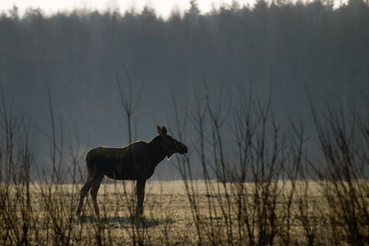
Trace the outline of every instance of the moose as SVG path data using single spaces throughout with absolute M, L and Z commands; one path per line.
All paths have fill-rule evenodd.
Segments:
M 138 141 L 122 148 L 98 147 L 93 149 L 88 152 L 86 156 L 86 162 L 88 173 L 88 177 L 86 182 L 82 188 L 78 207 L 76 215 L 80 215 L 84 199 L 90 189 L 90 191 L 96 215 L 99 216 L 99 211 L 97 201 L 97 195 L 101 182 L 105 176 L 115 180 L 131 180 L 136 181 L 136 191 L 137 199 L 136 216 L 142 216 L 143 210 L 143 203 L 145 192 L 145 187 L 147 179 L 151 178 L 157 165 L 166 157 L 169 159 L 174 153 L 184 154 L 189 151 L 186 145 L 174 139 L 168 134 L 166 128 L 157 126 L 157 132 L 160 134 L 148 142 Z

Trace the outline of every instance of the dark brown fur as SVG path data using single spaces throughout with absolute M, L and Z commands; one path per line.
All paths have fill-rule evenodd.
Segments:
M 138 141 L 122 148 L 97 147 L 89 151 L 86 156 L 86 161 L 88 172 L 88 178 L 81 190 L 81 195 L 76 215 L 80 215 L 84 199 L 90 189 L 96 215 L 100 215 L 97 203 L 97 193 L 104 176 L 117 180 L 133 180 L 137 181 L 136 187 L 137 197 L 137 204 L 136 215 L 142 215 L 143 211 L 143 204 L 146 180 L 150 178 L 153 174 L 157 165 L 166 157 L 169 159 L 171 155 L 178 153 L 182 154 L 187 153 L 188 149 L 186 145 L 174 139 L 169 135 L 167 135 L 167 131 L 165 127 L 161 128 L 157 126 L 158 135 L 149 142 Z

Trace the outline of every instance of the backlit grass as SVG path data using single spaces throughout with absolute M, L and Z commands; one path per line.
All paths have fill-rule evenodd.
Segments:
M 101 211 L 100 219 L 94 215 L 91 198 L 87 196 L 83 211 L 83 215 L 79 218 L 75 216 L 75 212 L 81 185 L 55 185 L 51 186 L 35 184 L 31 184 L 30 193 L 30 203 L 25 213 L 26 206 L 22 203 L 26 195 L 14 186 L 1 186 L 1 193 L 8 191 L 5 202 L 13 206 L 1 211 L 1 222 L 0 245 L 7 245 L 16 244 L 21 241 L 20 236 L 27 225 L 27 241 L 32 245 L 57 245 L 61 244 L 82 245 L 94 245 L 98 244 L 109 245 L 129 245 L 133 243 L 142 243 L 148 245 L 190 245 L 199 244 L 199 238 L 189 198 L 183 181 L 163 182 L 148 182 L 144 207 L 144 216 L 142 220 L 132 217 L 129 208 L 132 204 L 132 186 L 130 182 L 125 183 L 125 190 L 122 182 L 111 183 L 107 182 L 103 183 L 98 196 L 98 201 Z M 329 244 L 334 236 L 329 224 L 330 214 L 328 203 L 321 190 L 321 184 L 312 181 L 296 183 L 297 189 L 290 208 L 291 223 L 289 229 L 285 221 L 287 200 L 286 196 L 291 188 L 291 183 L 277 182 L 279 192 L 276 204 L 276 223 L 278 227 L 275 244 L 283 245 L 284 234 L 288 230 L 290 234 L 290 242 L 298 244 L 309 244 L 305 229 L 309 228 L 314 235 L 314 241 L 325 244 Z M 206 237 L 206 233 L 214 232 L 219 242 L 228 243 L 227 233 L 224 223 L 220 199 L 225 195 L 221 193 L 207 194 L 204 181 L 194 181 L 192 184 L 196 193 L 196 204 L 199 212 L 197 221 L 204 233 L 202 244 L 212 244 L 211 240 Z M 232 212 L 229 216 L 235 232 L 240 228 L 244 230 L 243 219 L 236 214 L 239 194 L 233 194 L 231 198 Z M 244 184 L 245 190 L 244 196 L 251 205 L 255 196 L 253 184 Z M 232 243 L 238 245 L 248 244 L 235 234 Z M 253 220 L 256 225 L 258 217 L 250 211 L 248 216 L 254 216 Z M 213 204 L 213 210 L 210 217 L 208 202 Z M 217 187 L 216 181 L 210 181 L 209 186 Z M 308 184 L 308 195 L 306 198 L 305 189 Z M 253 235 L 258 236 L 257 227 Z M 237 184 L 228 184 L 233 187 Z

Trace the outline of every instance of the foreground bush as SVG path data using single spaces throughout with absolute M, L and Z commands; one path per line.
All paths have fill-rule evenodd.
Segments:
M 0 245 L 139 245 L 186 244 L 217 245 L 221 244 L 236 245 L 287 245 L 291 244 L 364 245 L 369 241 L 369 207 L 368 158 L 369 129 L 365 115 L 352 109 L 350 117 L 328 106 L 324 115 L 311 106 L 319 141 L 324 159 L 317 161 L 310 157 L 305 147 L 306 139 L 303 123 L 297 124 L 290 118 L 289 131 L 283 131 L 279 123 L 274 119 L 270 109 L 270 101 L 264 104 L 256 98 L 243 96 L 245 91 L 240 90 L 241 103 L 224 113 L 221 108 L 214 107 L 206 91 L 203 99 L 197 98 L 185 118 L 190 120 L 197 132 L 192 135 L 186 134 L 187 125 L 182 126 L 177 113 L 174 117 L 178 139 L 191 145 L 189 155 L 173 158 L 183 179 L 181 182 L 148 182 L 144 218 L 134 217 L 135 197 L 134 183 L 130 182 L 105 182 L 100 190 L 99 201 L 102 210 L 99 218 L 94 215 L 91 202 L 88 197 L 81 217 L 76 217 L 75 213 L 83 177 L 84 153 L 70 143 L 68 152 L 62 149 L 62 143 L 57 145 L 55 134 L 50 138 L 52 168 L 42 168 L 35 163 L 35 149 L 30 124 L 24 118 L 20 121 L 3 107 L 2 112 L 2 134 L 0 153 Z M 193 177 L 201 173 L 203 179 L 196 181 Z M 227 121 L 232 121 L 232 127 L 225 126 Z

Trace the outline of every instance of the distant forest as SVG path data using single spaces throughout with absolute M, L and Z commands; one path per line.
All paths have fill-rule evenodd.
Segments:
M 204 80 L 206 80 L 213 101 L 221 100 L 222 110 L 226 111 L 229 104 L 237 108 L 236 93 L 240 85 L 247 89 L 251 88 L 262 100 L 266 100 L 271 89 L 273 115 L 282 122 L 286 121 L 286 115 L 307 121 L 307 130 L 312 129 L 308 97 L 309 92 L 317 106 L 325 100 L 340 100 L 341 104 L 365 108 L 362 100 L 369 96 L 369 3 L 362 0 L 350 0 L 347 4 L 334 9 L 332 1 L 294 2 L 273 0 L 271 5 L 263 0 L 259 0 L 253 8 L 241 5 L 235 0 L 231 6 L 225 6 L 203 15 L 193 0 L 190 8 L 183 14 L 174 11 L 167 21 L 158 17 L 150 7 L 144 8 L 141 12 L 129 11 L 123 14 L 113 9 L 103 12 L 78 9 L 68 13 L 59 12 L 47 17 L 41 9 L 29 9 L 20 17 L 16 7 L 0 15 L 0 81 L 7 106 L 13 108 L 14 114 L 25 115 L 39 128 L 51 136 L 50 110 L 47 91 L 49 87 L 57 128 L 66 127 L 65 133 L 74 135 L 74 128 L 78 132 L 81 146 L 88 148 L 99 145 L 120 146 L 128 144 L 127 129 L 117 85 L 117 75 L 122 84 L 131 81 L 133 101 L 138 106 L 133 118 L 135 139 L 149 140 L 156 134 L 156 124 L 165 125 L 173 122 L 167 117 L 173 113 L 173 95 L 181 112 L 185 115 L 188 107 L 204 89 Z M 37 154 L 42 160 L 44 145 L 39 143 Z M 178 178 L 174 171 L 169 178 Z

